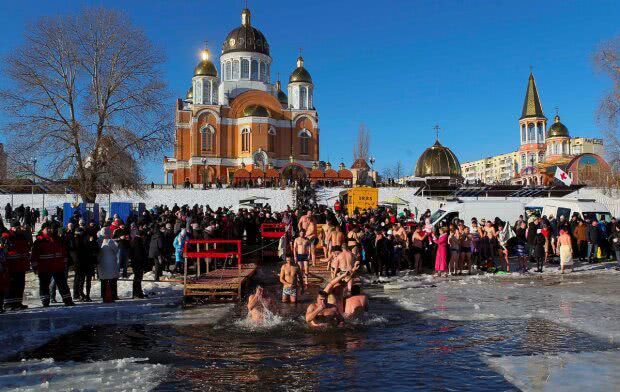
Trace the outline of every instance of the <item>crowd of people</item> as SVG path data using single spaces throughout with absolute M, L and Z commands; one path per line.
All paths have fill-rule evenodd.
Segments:
M 289 229 L 278 245 L 283 264 L 279 279 L 283 285 L 282 300 L 294 302 L 308 284 L 309 266 L 318 264 L 317 248 L 322 248 L 320 257 L 334 282 L 323 289 L 317 304 L 321 303 L 323 296 L 343 314 L 347 313 L 347 299 L 360 292 L 359 275 L 392 276 L 405 269 L 417 274 L 432 273 L 440 276 L 470 274 L 474 271 L 511 273 L 511 259 L 517 261 L 519 272 L 527 272 L 533 262 L 541 273 L 545 265 L 559 259 L 562 271 L 572 267 L 574 258 L 594 262 L 604 259 L 620 259 L 620 226 L 617 221 L 584 220 L 576 214 L 571 217 L 532 216 L 509 223 L 497 218 L 491 220 L 474 218 L 469 222 L 457 219 L 431 226 L 429 210 L 417 217 L 405 208 L 400 214 L 388 208 L 357 211 L 352 214 L 325 206 L 309 205 L 302 209 L 274 212 L 269 205 L 235 211 L 225 208 L 212 209 L 208 206 L 157 206 L 139 215 L 131 215 L 124 221 L 117 216 L 102 219 L 101 226 L 75 214 L 65 227 L 54 217 L 35 216 L 34 210 L 21 206 L 14 210 L 5 208 L 5 220 L 10 228 L 0 224 L 0 262 L 1 304 L 12 310 L 26 309 L 23 300 L 26 274 L 31 270 L 38 275 L 40 300 L 45 307 L 56 301 L 56 291 L 66 305 L 74 305 L 74 301 L 90 302 L 91 284 L 96 277 L 101 283 L 101 296 L 110 302 L 118 298 L 117 280 L 129 277 L 129 269 L 133 276 L 132 298 L 143 298 L 142 281 L 145 272 L 152 271 L 156 282 L 166 270 L 176 274 L 182 271 L 184 242 L 189 238 L 242 239 L 247 247 L 258 243 L 262 223 L 285 223 Z M 67 281 L 71 271 L 73 276 L 72 291 Z

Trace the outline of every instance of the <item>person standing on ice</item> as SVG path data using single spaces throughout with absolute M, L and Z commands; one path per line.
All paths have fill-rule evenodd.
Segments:
M 53 277 L 65 305 L 70 306 L 75 305 L 71 298 L 71 294 L 67 282 L 65 272 L 67 261 L 67 255 L 64 244 L 60 241 L 55 230 L 51 230 L 47 222 L 42 225 L 41 231 L 34 242 L 31 255 L 31 264 L 33 269 L 39 278 L 39 294 L 44 307 L 48 307 L 50 303 L 50 282 Z
M 173 242 L 173 244 L 175 255 L 175 270 L 178 274 L 182 272 L 183 260 L 183 253 L 185 242 L 187 238 L 187 233 L 186 229 L 182 229 L 180 233 L 176 237 Z
M 448 238 L 447 227 L 443 226 L 439 229 L 439 237 L 433 236 L 433 241 L 437 246 L 436 256 L 435 261 L 435 276 L 441 276 L 442 272 L 446 276 L 448 275 L 447 270 L 448 246 Z
M 26 233 L 21 227 L 18 221 L 12 221 L 10 231 L 2 233 L 4 250 L 6 261 L 6 271 L 8 274 L 8 291 L 5 304 L 8 309 L 15 310 L 25 309 L 29 306 L 22 304 L 25 285 L 25 276 L 30 267 L 30 263 L 29 254 L 32 241 L 30 232 Z
M 98 274 L 101 284 L 101 294 L 102 298 L 105 298 L 106 288 L 110 288 L 113 300 L 117 300 L 117 281 L 120 275 L 118 260 L 118 247 L 116 243 L 112 238 L 110 227 L 105 227 L 100 230 L 99 235 L 101 240 L 100 250 L 98 256 Z

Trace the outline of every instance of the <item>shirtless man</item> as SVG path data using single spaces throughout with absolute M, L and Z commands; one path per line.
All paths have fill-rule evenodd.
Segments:
M 344 319 L 351 319 L 360 317 L 363 314 L 368 311 L 368 299 L 366 295 L 361 294 L 361 289 L 359 285 L 354 285 L 350 292 L 350 296 L 345 300 Z
M 335 273 L 343 272 L 347 272 L 352 270 L 354 266 L 355 255 L 350 251 L 348 246 L 346 243 L 342 245 L 342 251 L 335 258 L 335 264 L 337 265 Z
M 299 235 L 295 240 L 293 246 L 293 251 L 295 259 L 298 264 L 303 275 L 304 284 L 307 286 L 308 282 L 308 275 L 309 271 L 308 266 L 308 261 L 310 252 L 311 244 L 309 240 L 305 236 L 305 230 L 300 230 Z
M 341 313 L 345 311 L 345 301 L 346 295 L 348 291 L 348 286 L 351 285 L 353 279 L 352 278 L 353 275 L 351 271 L 347 271 L 338 275 L 331 281 L 327 285 L 323 290 L 324 292 L 328 294 L 328 303 L 336 306 Z
M 273 312 L 273 301 L 264 293 L 264 289 L 260 286 L 257 286 L 255 293 L 248 298 L 248 302 L 247 306 L 249 315 L 252 320 L 256 322 L 261 322 L 264 320 L 266 311 Z
M 281 268 L 279 279 L 283 285 L 282 296 L 282 302 L 285 303 L 290 301 L 292 303 L 296 303 L 297 294 L 297 290 L 300 285 L 300 273 L 299 269 L 296 265 L 292 263 L 292 258 L 289 256 L 286 257 L 286 262 Z
M 310 243 L 310 255 L 313 268 L 316 264 L 316 246 L 319 240 L 317 230 L 317 225 L 314 217 L 310 217 L 309 222 L 306 229 L 306 237 Z
M 325 260 L 329 259 L 331 255 L 331 234 L 334 229 L 331 223 L 331 222 L 328 221 L 324 227 L 323 227 L 325 239 L 324 240 L 325 244 L 324 245 Z
M 334 252 L 340 252 L 342 249 L 342 245 L 345 241 L 345 237 L 341 230 L 340 226 L 336 225 L 334 230 L 331 232 L 331 236 L 330 240 L 331 244 L 331 251 Z
M 335 305 L 329 304 L 327 301 L 328 294 L 322 290 L 318 292 L 316 303 L 310 304 L 307 310 L 306 317 L 307 323 L 312 327 L 316 328 L 334 326 L 340 327 L 344 325 L 344 319 L 340 312 Z
M 307 232 L 307 228 L 310 222 L 310 219 L 312 215 L 312 213 L 311 211 L 307 211 L 306 215 L 304 215 L 299 219 L 298 224 L 298 229 L 299 231 L 303 230 Z

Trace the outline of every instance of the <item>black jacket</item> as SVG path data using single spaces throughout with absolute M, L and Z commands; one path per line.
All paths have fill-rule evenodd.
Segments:
M 591 223 L 587 228 L 586 233 L 586 238 L 588 242 L 594 244 L 598 244 L 599 242 L 599 230 L 597 226 L 593 226 Z

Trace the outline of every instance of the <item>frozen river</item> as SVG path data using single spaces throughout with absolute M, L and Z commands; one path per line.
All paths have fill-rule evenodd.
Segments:
M 70 310 L 74 317 L 88 316 L 39 345 L 32 344 L 10 355 L 0 366 L 0 388 L 65 390 L 73 388 L 99 390 L 344 390 L 550 390 L 615 390 L 619 383 L 620 347 L 619 272 L 605 265 L 581 268 L 577 273 L 561 276 L 552 268 L 543 275 L 466 276 L 447 279 L 406 276 L 374 284 L 367 291 L 372 296 L 370 315 L 366 321 L 339 331 L 312 331 L 306 328 L 302 316 L 308 303 L 283 307 L 282 314 L 263 327 L 254 328 L 244 320 L 242 306 L 215 305 L 189 310 L 180 309 L 171 301 L 153 302 L 143 307 L 121 302 L 113 309 L 94 306 L 89 312 L 79 306 Z M 57 317 L 57 325 L 71 324 L 71 317 L 64 311 L 54 309 L 48 314 L 33 309 L 24 314 L 19 324 L 43 334 L 51 326 L 41 321 Z M 2 315 L 0 321 L 3 332 L 15 323 Z M 39 323 L 37 329 L 28 323 Z

